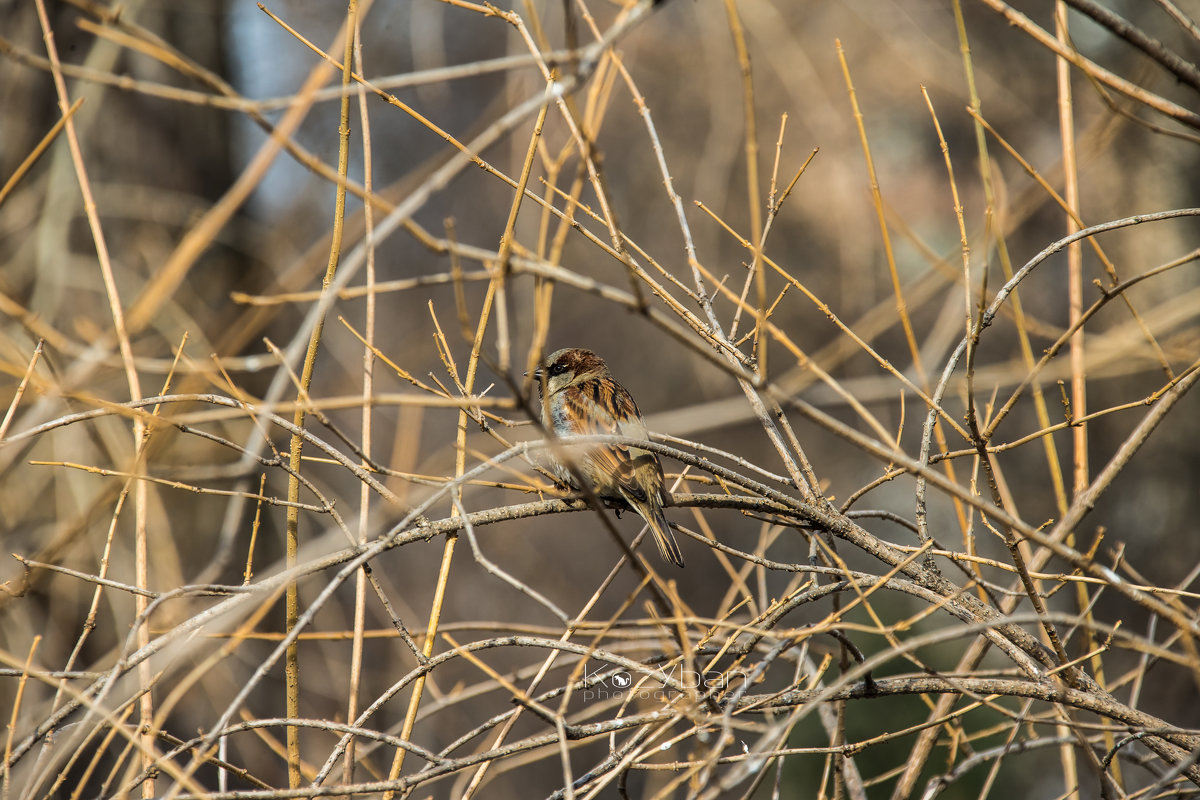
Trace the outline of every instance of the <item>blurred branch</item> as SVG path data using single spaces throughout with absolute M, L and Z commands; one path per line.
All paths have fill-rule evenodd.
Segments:
M 1200 70 L 1191 62 L 1171 50 L 1162 43 L 1146 34 L 1143 30 L 1109 9 L 1092 0 L 1062 0 L 1068 5 L 1091 19 L 1141 51 L 1174 75 L 1180 81 L 1200 92 Z
M 1052 35 L 1001 0 L 979 0 L 984 4 L 1001 14 L 1008 22 L 1059 56 L 1067 60 L 1086 74 L 1115 90 L 1189 127 L 1200 129 L 1200 115 L 1143 88 L 1083 57 L 1072 47 L 1064 46 Z

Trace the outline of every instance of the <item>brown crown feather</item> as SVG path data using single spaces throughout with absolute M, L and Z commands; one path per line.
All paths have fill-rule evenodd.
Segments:
M 580 348 L 567 348 L 556 351 L 546 360 L 549 367 L 560 366 L 571 372 L 576 376 L 591 375 L 606 375 L 610 372 L 604 360 L 592 351 Z

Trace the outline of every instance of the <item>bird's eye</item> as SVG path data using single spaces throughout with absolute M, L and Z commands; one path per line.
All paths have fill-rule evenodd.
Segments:
M 550 376 L 557 376 L 566 372 L 568 368 L 564 364 L 556 362 L 550 366 L 548 371 Z

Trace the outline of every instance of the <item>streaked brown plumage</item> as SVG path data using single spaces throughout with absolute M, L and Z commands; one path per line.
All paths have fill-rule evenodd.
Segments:
M 540 390 L 545 392 L 542 404 L 543 424 L 561 438 L 584 435 L 613 434 L 649 441 L 648 431 L 637 407 L 627 390 L 615 381 L 605 362 L 592 351 L 568 347 L 551 354 L 536 372 Z M 663 512 L 663 504 L 668 499 L 663 487 L 664 477 L 660 461 L 655 453 L 632 445 L 591 444 L 571 447 L 566 451 L 578 472 L 589 482 L 591 490 L 602 499 L 623 501 L 647 522 L 664 559 L 681 567 L 685 564 L 681 552 Z M 560 481 L 577 489 L 581 488 L 572 470 L 552 456 L 551 469 Z

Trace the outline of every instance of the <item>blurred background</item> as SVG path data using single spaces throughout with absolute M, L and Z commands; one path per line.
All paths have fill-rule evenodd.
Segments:
M 807 358 L 773 338 L 765 352 L 770 381 L 870 437 L 876 432 L 844 398 L 851 395 L 914 457 L 927 406 L 827 315 L 826 310 L 923 390 L 935 385 L 972 314 L 1026 261 L 1069 232 L 1067 216 L 1022 160 L 1060 195 L 1072 174 L 1083 225 L 1200 205 L 1200 130 L 1150 108 L 1171 104 L 1197 115 L 1197 88 L 1082 13 L 1067 14 L 1070 41 L 1086 58 L 1142 88 L 1139 101 L 1071 68 L 1070 147 L 1065 151 L 1055 54 L 983 0 L 954 3 L 923 0 L 812 2 L 673 0 L 642 16 L 617 3 L 522 2 L 509 20 L 469 3 L 382 0 L 360 5 L 362 73 L 400 101 L 352 97 L 347 178 L 381 198 L 369 221 L 360 195 L 347 197 L 341 257 L 357 271 L 344 287 L 409 280 L 377 294 L 370 321 L 363 291 L 330 304 L 309 391 L 313 400 L 362 396 L 364 353 L 358 334 L 372 327 L 376 359 L 373 392 L 400 393 L 465 376 L 481 309 L 492 308 L 473 391 L 507 399 L 531 388 L 520 376 L 537 352 L 578 345 L 602 354 L 655 431 L 703 443 L 780 474 L 786 469 L 729 370 L 697 334 L 690 345 L 589 282 L 630 293 L 629 269 L 612 255 L 601 202 L 562 110 L 551 104 L 529 175 L 529 192 L 571 212 L 591 239 L 526 198 L 510 238 L 514 254 L 576 276 L 549 287 L 517 262 L 495 298 L 487 282 L 509 218 L 519 177 L 537 114 L 496 123 L 547 89 L 529 51 L 560 52 L 616 27 L 615 51 L 650 116 L 719 319 L 728 332 L 737 307 L 715 284 L 740 294 L 755 254 L 743 245 L 808 157 L 815 155 L 772 220 L 764 253 L 785 272 L 763 269 L 772 322 Z M 293 33 L 251 2 L 48 2 L 45 8 L 69 103 L 84 100 L 71 119 L 112 271 L 107 283 L 65 130 L 31 158 L 63 113 L 34 2 L 0 0 L 0 295 L 1 398 L 13 407 L 0 452 L 3 549 L 38 563 L 0 566 L 0 640 L 5 662 L 0 708 L 16 707 L 11 741 L 22 744 L 72 696 L 53 677 L 21 683 L 21 665 L 71 671 L 79 691 L 133 650 L 135 594 L 51 569 L 47 564 L 134 585 L 138 527 L 149 551 L 143 588 L 156 594 L 195 584 L 236 584 L 281 570 L 285 509 L 255 499 L 287 497 L 287 430 L 197 401 L 161 407 L 211 435 L 160 425 L 136 459 L 129 417 L 111 406 L 129 401 L 131 368 L 143 397 L 169 393 L 294 400 L 296 391 L 271 347 L 302 353 L 334 237 L 339 102 L 325 94 L 308 105 L 299 90 L 315 71 L 335 90 L 342 76 L 297 37 L 342 59 L 344 4 L 291 0 L 266 5 Z M 1147 412 L 1146 401 L 1192 367 L 1200 353 L 1200 285 L 1193 260 L 1144 280 L 1088 320 L 1082 367 L 1090 413 L 1085 450 L 1066 428 L 997 454 L 1008 510 L 1035 528 L 1061 517 L 1079 462 L 1094 479 Z M 360 523 L 361 479 L 306 444 L 304 503 L 333 504 L 353 538 L 374 539 L 457 472 L 538 434 L 524 406 L 498 408 L 489 433 L 472 421 L 458 443 L 459 411 L 450 404 L 378 403 L 363 423 L 363 402 L 329 403 L 327 427 L 310 415 L 307 426 L 358 464 L 363 450 L 395 473 L 378 477 L 398 503 L 372 498 Z M 1128 564 L 1147 585 L 1190 589 L 1200 558 L 1200 405 L 1187 395 L 1146 442 L 1078 530 L 1076 546 L 1106 564 Z M 505 521 L 476 531 L 483 557 L 575 619 L 627 623 L 604 642 L 636 659 L 663 651 L 633 569 L 603 583 L 623 555 L 594 512 Z M 695 315 L 693 271 L 643 114 L 623 74 L 607 59 L 570 98 L 600 168 L 612 217 L 641 267 Z M 332 567 L 299 582 L 301 611 L 331 586 L 300 650 L 300 717 L 346 722 L 356 612 L 363 617 L 359 711 L 417 664 L 370 588 L 364 605 L 352 580 L 332 588 Z M 282 601 L 265 596 L 155 660 L 160 753 L 212 727 L 286 630 Z M 1004 403 L 1035 361 L 1071 324 L 1068 257 L 1054 255 L 1020 285 L 1020 317 L 1009 302 L 978 344 L 973 395 L 983 409 Z M 14 797 L 104 797 L 135 790 L 136 760 L 91 716 L 76 750 L 31 739 L 4 778 Z M 462 642 L 523 631 L 556 639 L 566 628 L 550 608 L 500 579 L 460 540 L 441 608 L 440 629 Z M 729 565 L 702 543 L 684 540 L 688 568 L 665 575 L 696 618 L 740 620 L 798 586 L 794 573 Z M 1082 308 L 1101 298 L 1099 289 L 1189 256 L 1200 246 L 1200 222 L 1189 216 L 1106 232 L 1082 252 Z M 478 666 L 459 660 L 431 673 L 411 741 L 435 753 L 514 704 Z M 1150 663 L 1135 646 L 1112 654 L 1108 677 L 1140 669 L 1136 684 L 1112 689 L 1133 706 L 1185 727 L 1196 720 L 1195 659 Z M 441 537 L 385 552 L 371 561 L 380 589 L 421 644 L 445 552 Z M 949 781 L 943 795 L 1056 797 L 1072 790 L 1056 743 Z M 826 496 L 838 507 L 890 465 L 797 413 L 789 418 Z M 672 521 L 787 564 L 809 559 L 809 538 L 733 511 L 673 510 Z M 192 779 L 207 790 L 287 786 L 281 726 L 230 736 L 225 756 L 263 784 L 201 766 Z M 1103 2 L 1196 70 L 1200 3 Z M 563 765 L 554 747 L 501 760 L 479 781 L 487 797 L 541 797 L 563 789 Z M 995 432 L 995 443 L 1017 441 L 1063 419 L 1073 370 L 1064 349 L 1038 376 L 1048 423 L 1026 391 Z M 461 493 L 467 512 L 541 499 L 534 466 L 513 459 Z M 922 723 L 930 707 L 913 695 L 845 706 L 846 742 Z M 930 527 L 939 547 L 960 551 L 971 526 L 981 555 L 1005 560 L 1005 547 L 943 494 L 930 495 Z M 855 758 L 869 797 L 892 796 L 913 737 L 871 746 Z M 832 795 L 823 754 L 771 761 L 785 796 Z M 285 717 L 282 663 L 273 663 L 232 720 Z M 1115 592 L 1095 592 L 1092 613 L 1155 641 L 1156 619 Z M 349 545 L 328 513 L 301 513 L 301 564 Z M 914 517 L 914 480 L 905 475 L 869 491 L 854 507 Z M 151 639 L 220 602 L 187 592 L 151 609 Z M 979 751 L 1003 743 L 1012 719 L 986 710 L 964 722 Z M 488 652 L 493 669 L 525 687 L 545 653 Z M 407 688 L 379 708 L 368 727 L 398 736 L 413 692 Z M 414 225 L 376 240 L 364 266 L 366 229 L 408 201 Z M 624 779 L 630 796 L 655 797 L 674 773 L 632 770 Z M 463 797 L 472 769 L 416 786 L 417 796 Z M 1004 7 L 1054 35 L 1054 2 L 1013 2 Z M 364 745 L 357 780 L 386 779 L 392 750 Z M 307 779 L 340 734 L 323 731 L 301 737 Z M 952 670 L 969 637 L 921 650 L 923 664 Z M 814 716 L 791 732 L 788 747 L 819 747 L 831 740 Z M 576 777 L 604 759 L 610 743 L 603 736 L 576 749 Z M 918 545 L 912 531 L 880 519 L 863 525 L 889 543 Z M 960 363 L 944 405 L 961 424 L 967 390 Z M 136 729 L 130 683 L 102 702 Z M 795 628 L 823 619 L 834 607 L 828 597 L 787 618 Z M 457 146 L 483 136 L 479 165 L 454 169 Z M 918 787 L 956 763 L 951 745 L 931 757 Z M 272 128 L 288 130 L 288 146 L 260 171 Z M 738 36 L 751 66 L 753 114 L 748 121 Z M 528 713 L 509 738 L 554 732 Z M 642 284 L 645 300 L 681 328 L 681 315 Z M 890 622 L 918 612 L 924 604 L 906 597 L 888 609 Z M 790 665 L 755 691 L 772 692 L 796 684 Z M 837 641 L 814 639 L 811 661 L 840 656 Z M 860 552 L 840 552 L 850 568 L 887 572 Z M 1075 589 L 1051 594 L 1050 607 L 1077 613 Z M 752 310 L 730 337 L 751 354 Z M 149 476 L 137 522 L 129 475 Z M 906 337 L 893 280 L 901 287 L 919 358 Z M 123 307 L 129 352 L 122 354 L 112 306 Z M 444 496 L 423 512 L 433 521 L 455 513 Z M 862 635 L 867 655 L 889 650 L 887 637 Z M 640 525 L 628 514 L 613 523 L 628 542 Z M 970 249 L 965 282 L 956 196 Z M 986 484 L 964 459 L 955 480 Z M 94 409 L 105 417 L 37 428 Z M 1058 447 L 1058 496 L 1045 439 Z M 969 112 L 973 81 L 986 134 Z M 388 76 L 427 75 L 392 89 Z M 950 451 L 970 446 L 947 428 Z M 542 690 L 566 682 L 566 664 Z M 882 675 L 913 667 L 899 658 Z

